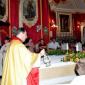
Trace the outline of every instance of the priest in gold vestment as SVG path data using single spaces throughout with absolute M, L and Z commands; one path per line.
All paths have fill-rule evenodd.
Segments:
M 2 80 L 1 85 L 27 85 L 27 81 L 26 79 L 28 74 L 30 73 L 32 66 L 38 57 L 42 55 L 44 52 L 44 50 L 43 50 L 38 54 L 33 53 L 28 50 L 22 42 L 24 42 L 27 37 L 27 34 L 25 29 L 24 28 L 20 28 L 17 30 L 13 29 L 15 30 L 13 31 L 16 36 L 17 37 L 15 37 L 11 40 L 9 48 L 7 50 L 4 63 L 3 69 Z

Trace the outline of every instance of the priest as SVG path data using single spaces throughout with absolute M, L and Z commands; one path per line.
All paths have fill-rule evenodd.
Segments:
M 44 54 L 46 52 L 43 50 L 38 54 L 33 53 L 28 50 L 23 43 L 27 37 L 27 33 L 25 29 L 22 27 L 18 29 L 13 29 L 13 32 L 15 36 L 13 38 L 10 43 L 10 45 L 8 49 L 7 50 L 4 63 L 3 70 L 1 85 L 27 85 L 27 81 L 26 79 L 28 75 L 31 71 L 33 65 L 37 59 L 38 58 Z

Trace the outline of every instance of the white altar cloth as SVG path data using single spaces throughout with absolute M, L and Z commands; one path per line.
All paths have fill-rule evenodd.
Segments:
M 40 84 L 38 85 L 55 85 L 59 83 L 67 82 L 73 80 L 73 79 L 75 76 L 74 70 L 75 66 L 75 63 L 73 62 L 61 62 L 61 59 L 65 56 L 63 55 L 61 56 L 52 56 L 50 57 L 51 61 L 51 66 L 46 67 L 44 63 L 43 65 L 43 61 L 41 59 L 41 64 L 39 70 L 39 76 Z

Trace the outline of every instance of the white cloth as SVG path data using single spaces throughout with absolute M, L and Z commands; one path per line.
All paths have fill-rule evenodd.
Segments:
M 49 44 L 48 42 L 48 48 L 55 49 L 59 48 L 60 46 L 58 42 L 52 43 L 54 42 L 50 42 Z
M 3 58 L 2 56 L 4 62 L 5 55 L 8 47 L 9 47 L 10 43 L 7 43 L 5 44 L 1 47 L 1 51 Z
M 71 83 L 71 85 L 85 85 L 85 75 L 80 75 L 82 76 L 78 76 L 73 79 Z
M 2 67 L 5 56 L 8 46 L 9 48 L 10 43 L 6 43 L 8 44 L 4 44 L 1 48 L 0 53 L 0 75 L 2 75 L 2 68 L 4 67 Z

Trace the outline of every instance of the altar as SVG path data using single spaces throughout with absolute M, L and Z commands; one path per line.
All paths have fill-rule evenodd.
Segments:
M 59 56 L 49 56 L 51 59 L 51 65 L 47 67 L 45 65 L 41 59 L 41 64 L 39 70 L 39 85 L 54 85 L 58 84 L 72 81 L 74 78 L 76 76 L 74 72 L 75 64 L 74 62 L 62 62 L 61 59 L 65 56 L 63 55 Z

